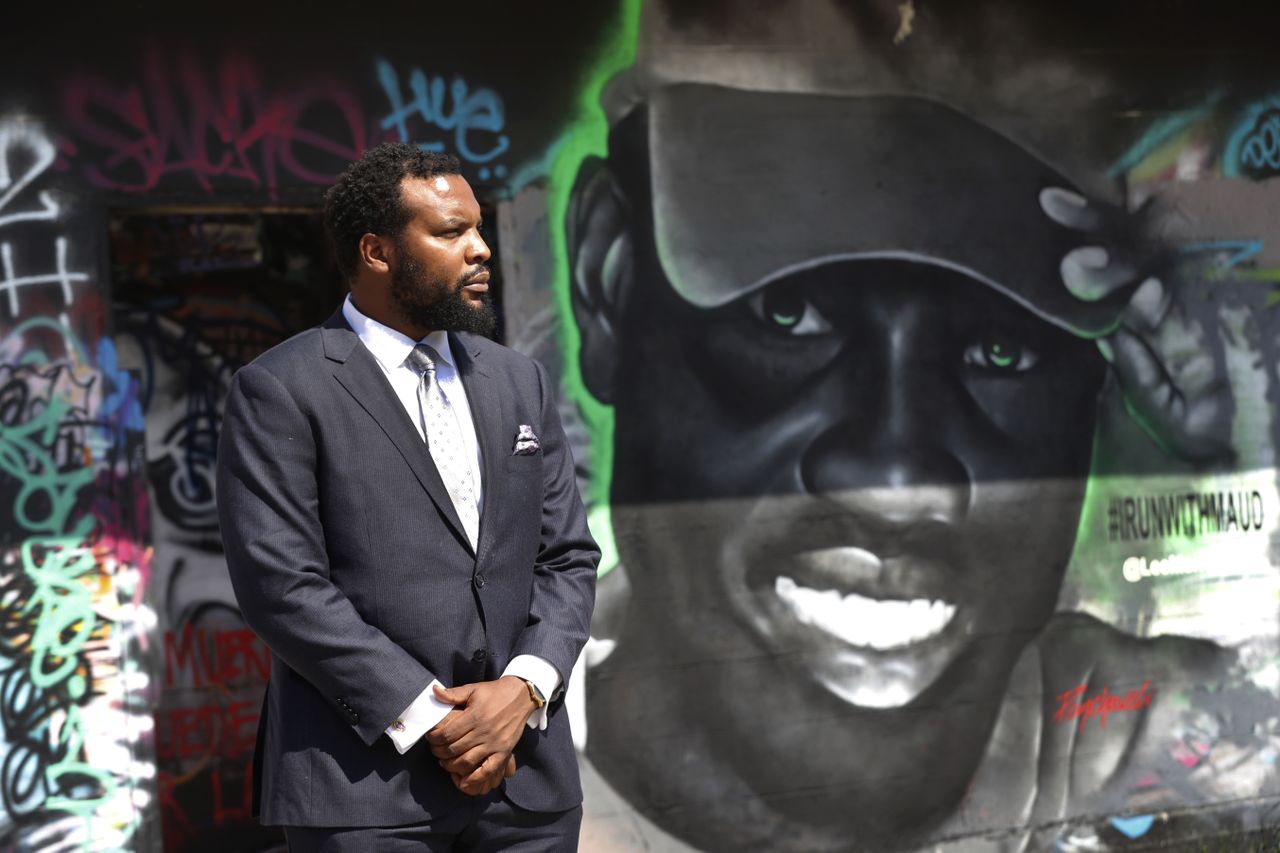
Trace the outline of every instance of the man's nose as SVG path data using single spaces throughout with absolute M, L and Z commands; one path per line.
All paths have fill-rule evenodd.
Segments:
M 474 232 L 473 237 L 468 247 L 468 254 L 466 259 L 469 264 L 477 264 L 487 262 L 491 256 L 490 249 L 478 230 Z

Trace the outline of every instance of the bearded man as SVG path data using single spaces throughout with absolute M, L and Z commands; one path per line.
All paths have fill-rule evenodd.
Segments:
M 351 295 L 327 322 L 272 349 L 236 374 L 230 389 L 219 451 L 218 504 L 229 569 L 244 618 L 273 651 L 273 668 L 259 732 L 255 791 L 264 823 L 284 826 L 291 849 L 312 851 L 409 850 L 575 850 L 581 816 L 581 785 L 561 697 L 590 625 L 598 550 L 589 535 L 551 385 L 540 365 L 487 339 L 494 326 L 480 208 L 455 159 L 404 145 L 382 145 L 348 168 L 326 196 L 326 220 Z

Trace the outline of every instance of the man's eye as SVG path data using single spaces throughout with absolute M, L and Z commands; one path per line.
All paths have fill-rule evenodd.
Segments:
M 755 316 L 771 328 L 791 336 L 821 335 L 830 332 L 832 327 L 813 304 L 793 288 L 774 286 L 769 286 L 748 297 L 748 305 Z
M 996 372 L 1009 373 L 1023 372 L 1032 368 L 1039 362 L 1039 356 L 1032 350 L 1022 345 L 1012 338 L 997 336 L 989 336 L 976 343 L 969 345 L 964 352 L 964 362 L 968 365 Z

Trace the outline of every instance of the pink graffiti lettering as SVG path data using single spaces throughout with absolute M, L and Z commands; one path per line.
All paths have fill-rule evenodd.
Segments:
M 1083 732 L 1089 719 L 1098 718 L 1100 727 L 1106 728 L 1108 714 L 1129 711 L 1135 711 L 1149 706 L 1155 691 L 1145 680 L 1140 688 L 1129 691 L 1123 695 L 1111 694 L 1105 686 L 1100 693 L 1081 701 L 1088 685 L 1083 683 L 1057 697 L 1059 705 L 1052 719 L 1055 724 L 1079 719 L 1079 731 Z
M 207 193 L 213 194 L 213 181 L 240 181 L 264 190 L 275 200 L 282 177 L 303 184 L 329 184 L 347 163 L 361 155 L 366 146 L 365 120 L 358 96 L 340 81 L 316 78 L 279 92 L 268 89 L 251 59 L 233 54 L 223 58 L 211 76 L 192 55 L 182 55 L 171 64 L 159 50 L 153 49 L 146 55 L 141 82 L 121 86 L 95 75 L 77 75 L 67 80 L 63 90 L 63 107 L 77 157 L 83 160 L 84 175 L 95 185 L 114 191 L 144 192 L 155 188 L 172 175 L 188 175 Z

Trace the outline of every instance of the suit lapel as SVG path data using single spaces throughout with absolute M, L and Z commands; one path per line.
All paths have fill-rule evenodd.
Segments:
M 478 537 L 478 556 L 482 559 L 486 551 L 499 501 L 500 467 L 509 449 L 506 445 L 508 428 L 500 386 L 479 357 L 479 350 L 457 335 L 450 332 L 450 346 L 457 364 L 459 376 L 465 390 L 477 438 L 480 445 L 483 471 L 482 484 L 484 498 Z
M 322 333 L 326 358 L 337 363 L 334 368 L 334 377 L 367 413 L 374 419 L 403 457 L 410 469 L 464 545 L 471 547 L 451 499 L 426 446 L 374 358 L 350 328 L 339 310 L 324 326 Z

